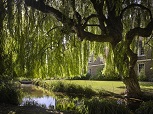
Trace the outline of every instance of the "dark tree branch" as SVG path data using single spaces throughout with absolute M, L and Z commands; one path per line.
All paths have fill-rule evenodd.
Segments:
M 73 11 L 75 11 L 75 0 L 71 0 L 70 2 L 71 4 L 71 8 L 72 6 Z
M 39 23 L 39 25 L 43 23 L 44 19 L 48 16 L 46 15 L 43 17 L 42 17 L 38 23 Z
M 78 37 L 80 37 L 81 40 L 85 40 L 84 39 L 86 40 L 100 42 L 112 42 L 113 40 L 112 36 L 111 38 L 110 35 L 106 34 L 98 35 L 88 32 L 84 31 L 84 29 L 81 24 L 78 23 L 77 25 L 74 21 L 74 20 L 67 17 L 61 12 L 58 10 L 52 7 L 47 5 L 43 2 L 41 0 L 35 1 L 37 0 L 25 0 L 26 5 L 29 6 L 30 6 L 44 13 L 49 13 L 53 15 L 57 20 L 63 22 L 61 23 L 66 24 L 72 28 L 70 28 L 73 32 L 77 33 Z M 95 15 L 93 16 L 94 15 L 90 16 L 86 19 L 85 26 L 89 20 L 90 19 L 93 17 L 95 17 Z M 80 21 L 80 18 L 82 17 L 77 17 L 77 20 Z M 49 31 L 48 31 L 49 33 L 52 29 Z M 104 22 L 103 20 L 102 22 Z
M 78 13 L 80 12 L 75 11 L 74 13 L 74 17 L 77 22 L 75 22 L 79 24 L 77 25 L 81 25 L 82 18 L 80 14 Z
M 104 0 L 90 0 L 92 3 L 96 12 L 97 12 L 99 22 L 100 26 L 101 29 L 103 33 L 106 33 L 106 28 L 104 23 L 105 23 L 107 19 L 106 18 L 103 13 Z
M 90 0 L 92 3 L 96 12 L 99 14 L 102 14 L 103 12 L 102 8 L 103 10 L 104 0 Z
M 58 28 L 62 28 L 62 26 L 58 26 L 51 28 L 49 31 L 48 30 L 46 34 L 48 34 L 53 30 Z
M 83 29 L 84 28 L 86 27 L 89 20 L 93 18 L 98 17 L 98 15 L 96 14 L 92 14 L 83 20 L 85 20 L 85 21 L 83 25 Z
M 78 26 L 77 28 L 76 26 L 75 33 L 77 33 L 78 37 L 82 40 L 85 40 L 99 42 L 112 42 L 113 40 L 113 38 L 108 34 L 103 34 L 99 35 L 86 31 L 81 27 L 83 26 Z
M 88 26 L 93 26 L 91 27 L 97 26 L 95 27 L 100 27 L 100 25 L 96 24 L 86 24 L 86 28 Z
M 153 26 L 153 20 L 149 21 L 151 22 L 145 27 L 147 28 L 142 28 L 138 27 L 130 30 L 131 31 L 128 31 L 126 35 L 126 39 L 127 43 L 126 42 L 127 48 L 127 54 L 130 58 L 130 67 L 134 68 L 135 63 L 136 65 L 137 58 L 137 54 L 136 54 L 131 50 L 130 45 L 135 37 L 136 36 L 148 37 L 152 34 Z
M 65 23 L 69 23 L 71 26 L 73 24 L 73 20 L 67 17 L 62 13 L 58 10 L 48 5 L 44 5 L 46 4 L 40 0 L 36 1 L 37 0 L 25 0 L 25 4 L 28 6 L 30 6 L 44 13 L 49 13 L 53 15 L 55 17 L 56 17 L 57 20 L 62 22 L 64 24 Z
M 131 29 L 131 30 L 127 32 L 126 36 L 127 40 L 131 41 L 128 43 L 131 43 L 134 38 L 134 37 L 138 35 L 139 36 L 145 37 L 149 37 L 152 33 L 153 29 L 153 20 L 151 20 L 145 28 L 137 27 L 133 29 Z
M 123 15 L 125 11 L 131 8 L 136 7 L 140 7 L 140 8 L 145 10 L 148 11 L 149 15 L 150 15 L 150 19 L 152 19 L 152 15 L 151 10 L 144 6 L 140 4 L 131 4 L 129 5 L 122 10 L 120 16 L 122 19 L 123 17 Z
M 80 37 L 84 39 L 92 42 L 92 41 L 101 42 L 112 42 L 113 40 L 113 38 L 108 35 L 102 34 L 104 35 L 97 35 L 89 32 L 83 31 L 82 32 L 82 37 Z

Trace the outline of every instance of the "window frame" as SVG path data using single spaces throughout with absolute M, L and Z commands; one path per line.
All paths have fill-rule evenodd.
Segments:
M 139 63 L 138 62 L 138 67 L 137 71 L 138 75 L 140 74 L 142 69 L 144 70 L 144 74 L 145 72 L 145 63 L 141 63 L 143 62 Z M 143 65 L 143 68 L 140 69 L 140 65 Z
M 138 45 L 138 56 L 145 56 L 145 50 L 142 44 L 143 43 L 142 40 L 139 40 Z

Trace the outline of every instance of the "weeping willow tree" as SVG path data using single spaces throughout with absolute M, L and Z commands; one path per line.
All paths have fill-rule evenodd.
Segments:
M 144 37 L 144 39 L 148 37 L 152 34 L 153 24 L 152 14 L 153 2 L 150 0 L 143 1 L 139 0 L 60 0 L 14 0 L 16 1 L 8 0 L 0 0 L 0 7 L 0 30 L 1 34 L 0 45 L 0 50 L 1 74 L 5 68 L 4 55 L 7 55 L 10 72 L 10 76 L 14 77 L 15 73 L 19 76 L 30 77 L 59 77 L 73 76 L 87 73 L 88 58 L 93 52 L 95 57 L 98 56 L 103 56 L 105 59 L 105 67 L 103 73 L 106 75 L 113 72 L 122 75 L 125 84 L 127 88 L 128 96 L 137 97 L 141 95 L 141 91 L 134 68 L 137 60 L 136 48 L 135 44 L 138 37 Z
M 3 4 L 3 10 L 1 14 L 6 14 L 1 16 L 2 30 L 3 37 L 1 37 L 2 43 L 1 48 L 1 58 L 2 56 L 1 63 L 2 72 L 0 74 L 4 74 L 6 67 L 9 72 L 5 73 L 5 78 L 7 74 L 10 80 L 16 76 L 23 77 L 35 77 L 39 78 L 54 77 L 77 76 L 75 75 L 85 74 L 87 70 L 87 62 L 89 54 L 89 41 L 80 41 L 77 39 L 75 34 L 69 34 L 69 29 L 62 28 L 63 24 L 57 21 L 54 17 L 42 13 L 38 11 L 33 8 L 28 8 L 26 4 L 22 1 L 17 1 L 7 0 L 2 2 Z M 56 3 L 53 5 L 58 6 L 58 4 Z M 4 55 L 6 56 L 4 59 Z
M 90 52 L 94 51 L 95 55 L 101 54 L 106 58 L 106 62 L 105 66 L 104 73 L 109 73 L 109 71 L 113 71 L 118 73 L 123 76 L 123 81 L 127 87 L 128 95 L 136 97 L 141 95 L 141 91 L 134 68 L 136 64 L 137 59 L 137 55 L 134 51 L 134 47 L 133 43 L 138 36 L 143 38 L 149 37 L 152 33 L 153 26 L 152 11 L 153 4 L 151 0 L 144 1 L 138 0 L 75 0 L 64 0 L 60 1 L 56 0 L 25 0 L 25 4 L 30 7 L 40 11 L 48 16 L 52 15 L 49 20 L 47 21 L 43 21 L 44 25 L 40 26 L 45 30 L 43 32 L 47 31 L 48 24 L 52 30 L 50 29 L 44 37 L 52 39 L 47 46 L 51 47 L 46 49 L 43 56 L 46 58 L 44 62 L 47 66 L 48 73 L 52 73 L 56 75 L 65 74 L 65 76 L 74 74 L 83 73 L 86 71 L 87 60 Z M 54 21 L 59 24 L 50 25 L 50 23 Z M 107 55 L 105 52 L 107 46 Z

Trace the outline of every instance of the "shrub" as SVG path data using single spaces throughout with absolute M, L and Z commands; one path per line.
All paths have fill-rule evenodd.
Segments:
M 108 73 L 110 74 L 105 75 L 102 73 L 102 69 L 98 69 L 96 74 L 92 76 L 91 76 L 90 80 L 96 80 L 109 81 L 116 81 L 121 80 L 121 75 L 120 77 L 117 73 L 113 72 Z
M 65 84 L 60 81 L 56 82 L 58 83 L 54 83 L 50 84 L 51 90 L 54 92 L 65 92 L 66 90 L 66 86 L 64 85 Z
M 56 110 L 65 111 L 75 111 L 76 107 L 76 105 L 73 99 L 72 100 L 68 99 L 64 98 L 66 99 L 58 99 L 56 102 Z
M 82 95 L 85 96 L 83 95 L 88 96 L 94 95 L 97 93 L 90 87 L 83 87 L 79 85 L 75 84 L 68 84 L 58 81 L 60 82 L 54 83 L 51 84 L 52 88 L 52 91 L 57 92 L 61 92 L 65 93 L 69 95 L 73 95 L 71 94 L 76 95 L 74 94 L 78 95 Z
M 148 102 L 144 102 L 139 106 L 141 107 L 136 110 L 136 114 L 153 114 L 153 101 L 146 101 Z
M 101 99 L 97 97 L 95 98 L 91 98 L 93 99 L 87 100 L 84 102 L 85 103 L 81 105 L 77 108 L 78 114 L 84 113 L 82 114 L 130 114 L 130 112 L 125 106 L 121 104 L 117 104 L 117 101 L 115 100 Z
M 21 97 L 21 91 L 15 89 L 12 85 L 12 84 L 7 83 L 7 84 L 4 83 L 0 85 L 0 102 L 3 103 L 17 105 L 20 103 Z
M 126 108 L 124 104 L 118 104 L 117 100 L 111 99 L 101 99 L 98 97 L 94 98 L 88 99 L 83 99 L 81 100 L 77 98 L 73 99 L 66 98 L 62 99 L 58 99 L 57 101 L 56 108 L 57 110 L 66 111 L 72 111 L 73 113 L 74 114 L 130 114 L 131 112 Z
M 117 74 L 109 75 L 106 76 L 102 74 L 100 74 L 102 75 L 98 74 L 93 76 L 89 79 L 91 80 L 95 80 L 108 81 L 116 81 L 121 80 L 121 77 L 118 75 Z
M 87 75 L 75 76 L 71 78 L 69 79 L 71 80 L 89 80 L 91 78 L 91 74 L 89 73 L 85 74 Z
M 101 74 L 100 76 L 100 74 L 96 74 L 96 75 L 91 76 L 90 80 L 104 80 L 105 76 Z
M 139 81 L 147 81 L 147 78 L 145 74 L 144 70 L 141 70 L 139 75 L 138 76 Z
M 43 81 L 35 80 L 33 83 L 34 85 L 42 87 L 48 89 L 50 91 L 56 92 L 60 92 L 64 93 L 68 95 L 72 95 L 77 96 L 75 95 L 80 96 L 87 96 L 89 97 L 98 93 L 95 91 L 90 87 L 84 87 L 80 85 L 69 83 L 71 84 L 64 83 L 60 81 L 56 82 L 53 82 L 49 84 Z
M 39 79 L 35 79 L 34 81 L 33 79 L 33 84 L 37 86 L 43 87 L 44 83 L 43 81 Z

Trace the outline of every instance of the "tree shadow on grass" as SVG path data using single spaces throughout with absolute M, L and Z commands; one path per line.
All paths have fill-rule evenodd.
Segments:
M 153 82 L 140 82 L 140 86 L 147 87 L 153 87 Z
M 120 87 L 116 87 L 118 88 L 125 89 L 125 86 L 118 86 Z

